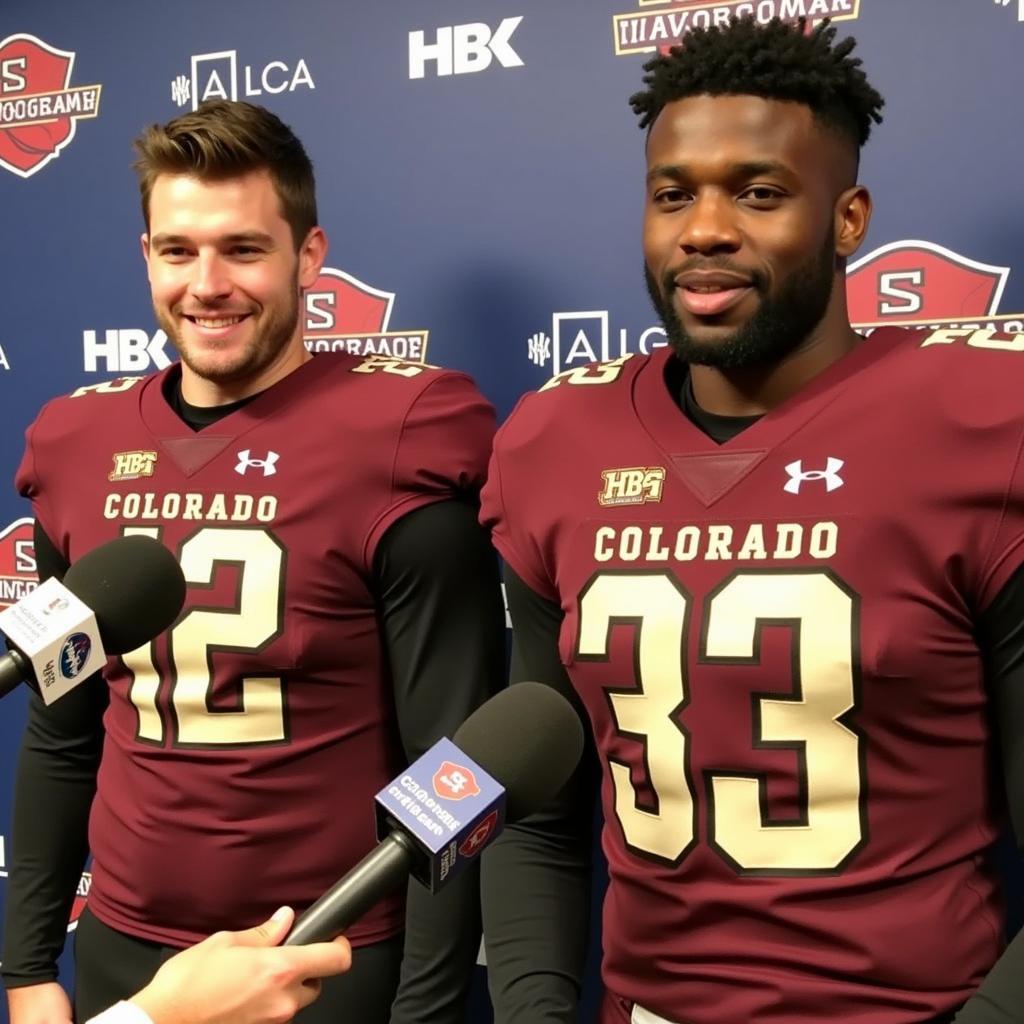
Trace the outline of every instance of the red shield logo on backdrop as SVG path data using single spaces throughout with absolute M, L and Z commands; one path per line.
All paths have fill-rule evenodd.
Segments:
M 307 341 L 345 336 L 379 334 L 386 331 L 395 297 L 394 293 L 376 289 L 341 270 L 325 267 L 314 285 L 305 294 L 305 323 L 304 336 Z
M 880 325 L 886 323 L 930 323 L 996 316 L 1010 268 L 982 264 L 933 243 L 914 240 L 896 242 L 881 247 L 848 267 L 847 294 L 851 320 L 857 326 Z
M 480 790 L 472 770 L 468 768 L 446 760 L 437 770 L 433 777 L 433 787 L 437 795 L 445 799 L 456 801 L 479 794 Z
M 0 531 L 0 607 L 6 607 L 15 603 L 36 587 L 37 581 L 33 536 L 33 519 L 23 518 L 13 522 Z
M 78 117 L 95 117 L 98 113 L 100 85 L 70 88 L 75 53 L 58 49 L 32 35 L 18 34 L 7 37 L 0 45 L 0 165 L 26 179 L 50 162 L 74 137 Z
M 497 822 L 498 814 L 496 809 L 480 822 L 469 836 L 459 845 L 459 851 L 462 856 L 468 858 L 475 856 L 486 846 L 494 831 Z
M 77 926 L 78 920 L 87 903 L 89 891 L 91 887 L 91 871 L 85 871 L 80 878 L 72 906 L 67 929 L 70 934 Z

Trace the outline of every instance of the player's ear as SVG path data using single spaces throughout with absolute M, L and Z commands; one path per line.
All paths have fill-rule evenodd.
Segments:
M 147 278 L 151 279 L 150 268 L 150 245 L 148 233 L 144 232 L 140 237 L 141 246 L 143 258 L 147 267 Z
M 298 251 L 298 271 L 300 288 L 308 288 L 313 286 L 318 278 L 327 254 L 328 244 L 325 232 L 318 226 L 314 226 L 307 234 Z
M 866 235 L 872 214 L 873 204 L 869 191 L 863 185 L 854 185 L 841 193 L 836 202 L 834 211 L 835 241 L 836 254 L 844 259 L 851 256 L 858 250 Z

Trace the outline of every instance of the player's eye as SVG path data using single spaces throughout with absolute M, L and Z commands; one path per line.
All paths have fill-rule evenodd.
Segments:
M 739 197 L 750 205 L 762 208 L 775 206 L 785 197 L 785 193 L 776 187 L 764 185 L 755 185 L 744 190 Z
M 166 246 L 159 251 L 162 258 L 173 261 L 177 260 L 181 260 L 185 258 L 189 255 L 188 250 L 182 246 Z
M 655 205 L 661 207 L 674 208 L 689 202 L 692 198 L 686 190 L 678 187 L 667 187 L 656 190 L 653 196 L 653 201 Z
M 252 258 L 261 255 L 263 250 L 258 247 L 249 245 L 237 245 L 231 250 L 234 255 L 246 258 Z

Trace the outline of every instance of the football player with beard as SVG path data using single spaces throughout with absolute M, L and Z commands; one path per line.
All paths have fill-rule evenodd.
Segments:
M 647 283 L 670 343 L 653 353 L 565 371 L 524 399 L 497 435 L 482 513 L 506 562 L 516 677 L 543 680 L 571 695 L 589 729 L 599 767 L 609 885 L 604 904 L 601 1024 L 795 1024 L 798 1020 L 906 1024 L 1024 1021 L 1024 936 L 1006 950 L 1002 900 L 989 854 L 1009 820 L 1024 841 L 1024 357 L 1017 342 L 988 332 L 882 329 L 864 338 L 849 324 L 844 269 L 866 235 L 872 206 L 858 175 L 859 154 L 883 103 L 834 27 L 746 20 L 688 34 L 683 45 L 651 60 L 633 107 L 648 135 L 643 240 Z M 484 915 L 491 991 L 499 1024 L 575 1021 L 585 943 L 593 775 L 583 768 L 553 807 L 504 833 L 484 860 Z
M 71 1024 L 71 1007 L 56 978 L 72 897 L 89 848 L 93 855 L 91 892 L 76 932 L 76 1015 L 80 1021 L 139 990 L 171 953 L 216 931 L 265 920 L 278 905 L 305 908 L 374 846 L 373 796 L 403 766 L 456 727 L 497 687 L 504 672 L 504 619 L 496 561 L 475 512 L 493 433 L 493 411 L 466 375 L 385 358 L 308 352 L 303 341 L 303 293 L 317 282 L 328 246 L 317 216 L 313 168 L 301 143 L 272 112 L 243 103 L 213 102 L 145 133 L 136 144 L 145 228 L 142 244 L 157 318 L 182 360 L 146 379 L 129 377 L 86 387 L 48 404 L 30 428 L 16 484 L 33 503 L 40 575 L 59 575 L 82 553 L 121 534 L 150 533 L 179 557 L 189 588 L 182 615 L 155 643 L 108 662 L 107 670 L 49 708 L 33 697 L 18 769 L 3 964 L 12 1024 Z M 381 901 L 350 929 L 352 969 L 325 982 L 323 998 L 300 1014 L 301 1021 L 460 1021 L 479 942 L 479 890 L 473 871 L 436 898 L 412 885 L 407 915 L 400 895 Z

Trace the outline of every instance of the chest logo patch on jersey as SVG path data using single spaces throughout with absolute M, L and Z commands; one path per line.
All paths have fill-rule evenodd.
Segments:
M 113 461 L 113 471 L 107 475 L 110 482 L 133 480 L 143 477 L 151 477 L 154 472 L 154 467 L 157 460 L 157 451 L 142 451 L 115 452 L 112 457 Z
M 264 458 L 251 458 L 251 449 L 246 449 L 236 453 L 239 461 L 234 468 L 237 473 L 244 476 L 249 469 L 261 469 L 264 477 L 276 474 L 276 464 L 279 458 L 279 453 L 269 450 Z
M 843 486 L 844 480 L 840 477 L 839 472 L 844 465 L 844 460 L 832 457 L 828 457 L 825 469 L 812 469 L 804 470 L 802 460 L 797 460 L 785 466 L 789 479 L 784 486 L 785 492 L 793 494 L 799 494 L 804 483 L 823 482 L 827 492 L 831 492 Z
M 598 501 L 603 506 L 638 505 L 661 501 L 666 472 L 665 467 L 632 467 L 602 471 L 603 486 L 598 495 Z
M 469 797 L 475 796 L 481 792 L 473 771 L 467 767 L 461 766 L 446 760 L 441 765 L 434 774 L 432 782 L 435 793 L 444 799 L 457 801 Z

